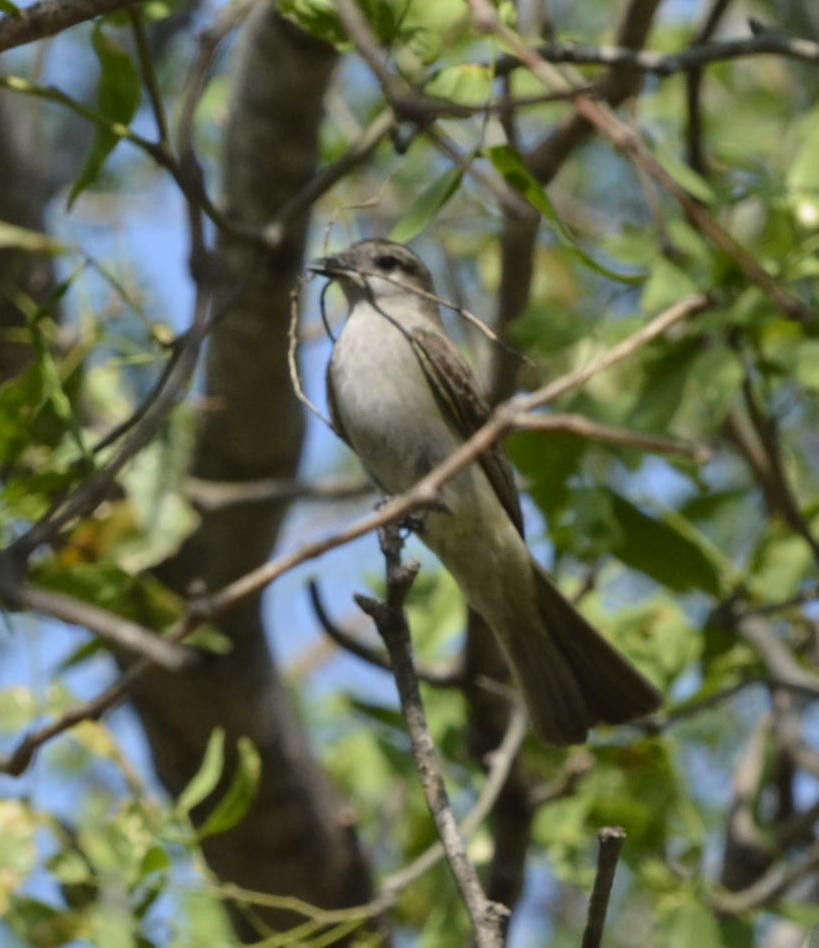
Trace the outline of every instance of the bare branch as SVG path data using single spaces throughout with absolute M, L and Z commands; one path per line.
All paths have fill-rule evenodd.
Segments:
M 490 769 L 478 800 L 460 825 L 461 834 L 468 840 L 490 814 L 510 774 L 526 733 L 527 723 L 525 713 L 517 706 L 513 711 L 501 745 L 490 755 Z M 440 842 L 436 842 L 410 864 L 384 879 L 383 891 L 380 897 L 385 907 L 393 903 L 401 892 L 425 873 L 445 856 L 444 847 Z
M 730 915 L 741 915 L 753 910 L 762 908 L 773 903 L 794 884 L 806 876 L 819 870 L 819 843 L 814 843 L 800 859 L 791 864 L 779 860 L 754 883 L 741 891 L 733 893 L 719 893 L 713 897 L 712 904 L 717 911 Z
M 389 672 L 392 670 L 388 654 L 369 646 L 337 625 L 331 618 L 325 607 L 317 581 L 311 578 L 308 582 L 308 592 L 313 610 L 325 634 L 341 648 L 373 666 Z M 463 670 L 459 667 L 440 671 L 430 668 L 416 667 L 416 673 L 419 680 L 434 687 L 460 687 L 463 682 Z
M 601 944 L 610 895 L 619 858 L 626 836 L 625 830 L 619 827 L 607 827 L 600 830 L 598 837 L 599 845 L 597 871 L 589 906 L 587 922 L 582 941 L 581 948 L 598 948 Z
M 0 52 L 59 33 L 73 26 L 99 16 L 132 6 L 140 0 L 42 0 L 26 8 L 22 8 L 15 14 L 5 14 L 0 20 Z
M 737 628 L 742 636 L 757 652 L 775 680 L 779 683 L 785 683 L 808 689 L 815 695 L 819 688 L 819 677 L 811 673 L 801 666 L 785 643 L 778 639 L 767 623 L 756 617 L 749 617 L 737 623 Z
M 382 550 L 385 556 L 387 577 L 387 597 L 384 603 L 360 596 L 356 597 L 358 604 L 374 621 L 389 653 L 404 718 L 412 745 L 413 753 L 427 804 L 433 817 L 451 869 L 468 912 L 478 948 L 502 948 L 501 927 L 508 911 L 505 907 L 487 900 L 476 871 L 468 856 L 465 843 L 451 807 L 442 774 L 441 762 L 428 728 L 412 656 L 409 628 L 404 611 L 405 598 L 417 574 L 418 564 L 406 566 L 401 565 L 401 549 L 403 542 L 397 527 L 383 529 L 380 535 Z
M 707 174 L 707 164 L 704 151 L 701 106 L 701 94 L 704 71 L 700 66 L 688 72 L 686 79 L 686 94 L 687 122 L 686 137 L 689 165 L 702 175 Z M 695 48 L 710 41 L 732 0 L 714 0 L 702 25 L 690 47 Z
M 289 478 L 266 478 L 244 481 L 217 481 L 191 476 L 185 480 L 185 492 L 187 497 L 200 508 L 206 510 L 217 510 L 239 505 L 267 503 L 273 501 L 305 501 L 334 502 L 356 499 L 372 495 L 375 489 L 370 481 L 362 476 L 342 478 L 329 478 L 325 480 L 310 482 Z
M 766 32 L 759 35 L 740 39 L 698 43 L 679 53 L 663 54 L 647 50 L 635 50 L 620 46 L 590 46 L 568 42 L 539 45 L 533 50 L 543 60 L 552 64 L 615 66 L 626 66 L 634 70 L 666 77 L 677 73 L 694 71 L 708 65 L 733 59 L 763 55 L 776 55 L 799 60 L 812 64 L 819 64 L 819 43 L 807 39 L 787 37 L 773 32 Z M 524 65 L 528 65 L 522 55 L 501 57 L 496 64 L 497 75 L 501 76 Z
M 688 458 L 699 464 L 706 464 L 711 456 L 710 450 L 701 445 L 687 443 L 654 436 L 598 423 L 581 415 L 568 414 L 541 415 L 526 413 L 516 417 L 515 426 L 517 430 L 566 431 L 591 440 L 596 440 L 646 452 Z
M 16 607 L 39 612 L 69 624 L 82 627 L 117 646 L 142 657 L 154 664 L 171 671 L 180 671 L 191 667 L 197 660 L 197 652 L 163 638 L 137 623 L 66 594 L 26 584 L 19 589 L 3 590 L 3 595 L 11 597 Z
M 50 723 L 26 735 L 13 751 L 8 755 L 0 757 L 0 772 L 6 773 L 12 776 L 19 776 L 27 769 L 39 748 L 55 737 L 85 720 L 96 720 L 126 697 L 131 686 L 136 678 L 146 670 L 150 663 L 144 658 L 136 661 L 121 678 L 95 698 L 79 705 L 57 718 Z

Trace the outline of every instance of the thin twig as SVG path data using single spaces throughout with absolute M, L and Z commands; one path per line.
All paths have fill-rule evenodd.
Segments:
M 522 708 L 515 706 L 501 744 L 490 756 L 490 769 L 478 800 L 460 825 L 461 834 L 467 840 L 486 819 L 492 810 L 508 777 L 526 734 L 527 722 Z M 443 844 L 436 842 L 410 864 L 384 879 L 382 898 L 394 898 L 441 860 L 445 854 Z
M 284 203 L 274 218 L 264 226 L 263 233 L 266 245 L 274 249 L 281 243 L 286 233 L 286 224 L 311 206 L 337 183 L 367 159 L 384 139 L 396 129 L 397 123 L 394 114 L 388 109 L 384 109 L 336 161 L 319 169 L 313 177 L 298 191 Z
M 152 633 L 142 625 L 66 594 L 26 584 L 20 588 L 11 591 L 14 607 L 39 612 L 66 623 L 82 627 L 121 648 L 147 659 L 154 664 L 171 671 L 179 671 L 190 667 L 198 659 L 195 652 Z
M 625 830 L 619 827 L 602 828 L 598 834 L 599 845 L 597 871 L 589 906 L 587 922 L 582 941 L 581 948 L 599 948 L 602 939 L 610 895 L 619 858 L 626 836 Z
M 387 587 L 386 603 L 359 596 L 355 597 L 358 603 L 373 619 L 389 653 L 404 718 L 410 738 L 416 765 L 426 800 L 434 820 L 451 869 L 468 912 L 478 948 L 502 948 L 501 928 L 508 911 L 505 907 L 487 900 L 474 866 L 469 858 L 449 800 L 442 774 L 441 762 L 428 728 L 412 656 L 409 629 L 404 611 L 405 598 L 417 574 L 418 564 L 408 567 L 401 564 L 401 549 L 403 542 L 397 527 L 383 529 L 380 536 L 386 563 Z
M 54 738 L 82 721 L 98 719 L 126 696 L 134 682 L 151 664 L 144 658 L 138 660 L 112 685 L 92 700 L 80 704 L 47 724 L 27 734 L 10 754 L 0 757 L 0 772 L 15 776 L 21 775 L 29 766 L 39 748 Z
M 808 39 L 785 36 L 775 32 L 768 32 L 752 37 L 697 43 L 678 53 L 666 54 L 645 50 L 635 50 L 620 46 L 592 46 L 569 42 L 541 44 L 534 50 L 543 60 L 556 65 L 561 64 L 613 66 L 626 66 L 631 69 L 664 77 L 700 69 L 705 66 L 734 59 L 763 55 L 778 55 L 803 61 L 812 64 L 819 64 L 819 43 Z M 507 55 L 499 58 L 495 64 L 496 73 L 499 77 L 527 64 L 521 55 Z
M 289 911 L 328 925 L 351 921 L 378 917 L 395 905 L 404 891 L 444 858 L 444 849 L 440 842 L 436 842 L 412 862 L 384 879 L 381 893 L 368 903 L 348 908 L 330 910 L 311 905 L 295 897 L 274 895 L 224 884 L 212 888 L 221 897 L 253 905 L 268 906 Z M 515 709 L 501 744 L 491 755 L 490 769 L 479 798 L 462 823 L 461 832 L 465 838 L 469 838 L 488 816 L 516 758 L 526 731 L 525 713 L 520 709 Z
M 801 536 L 812 552 L 815 561 L 819 564 L 819 541 L 814 534 L 808 520 L 802 512 L 784 465 L 779 427 L 776 418 L 765 410 L 757 396 L 749 370 L 747 370 L 743 383 L 743 395 L 750 419 L 766 459 L 765 468 L 770 478 L 767 487 L 776 501 L 788 523 Z
M 167 148 L 169 144 L 169 134 L 167 118 L 151 51 L 142 9 L 134 6 L 127 11 L 134 35 L 138 58 L 142 75 L 148 94 L 155 120 L 160 144 Z
M 66 525 L 76 518 L 90 512 L 104 499 L 116 477 L 126 464 L 150 442 L 186 390 L 197 364 L 199 352 L 207 331 L 207 315 L 210 305 L 209 294 L 198 293 L 193 324 L 186 333 L 179 349 L 178 358 L 166 377 L 164 386 L 153 392 L 137 424 L 133 426 L 117 453 L 107 464 L 79 486 L 51 516 L 38 522 L 8 547 L 10 555 L 26 560 L 31 553 L 41 545 L 52 541 Z
M 374 494 L 375 489 L 370 481 L 362 476 L 339 478 L 330 478 L 319 481 L 306 481 L 290 478 L 266 478 L 244 481 L 218 481 L 191 476 L 185 479 L 185 495 L 201 509 L 212 511 L 248 504 L 297 501 L 326 502 L 346 501 L 365 497 Z
M 688 164 L 701 175 L 706 175 L 708 170 L 703 143 L 703 130 L 701 92 L 705 70 L 699 66 L 686 73 L 686 98 L 687 124 L 686 135 Z M 702 25 L 690 46 L 691 49 L 697 48 L 709 42 L 728 8 L 732 0 L 714 0 Z
M 600 441 L 651 453 L 688 458 L 698 464 L 705 464 L 710 460 L 711 452 L 704 446 L 654 436 L 626 429 L 601 424 L 581 415 L 573 414 L 543 415 L 524 413 L 516 417 L 515 424 L 517 430 L 566 431 L 587 439 Z
M 290 317 L 288 329 L 288 343 L 287 360 L 293 389 L 298 399 L 311 413 L 328 427 L 331 431 L 335 431 L 335 427 L 332 422 L 307 395 L 302 385 L 298 362 L 299 326 L 301 290 L 304 282 L 303 278 L 299 278 L 290 295 Z
M 311 605 L 318 621 L 326 635 L 341 648 L 373 666 L 388 672 L 392 671 L 388 654 L 369 646 L 337 625 L 330 616 L 326 608 L 316 578 L 311 578 L 307 585 Z M 463 669 L 459 667 L 438 671 L 432 668 L 416 667 L 416 673 L 420 681 L 434 687 L 452 688 L 462 686 L 464 678 Z

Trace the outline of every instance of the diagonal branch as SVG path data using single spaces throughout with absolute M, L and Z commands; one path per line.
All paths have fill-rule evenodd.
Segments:
M 26 8 L 21 8 L 14 14 L 7 14 L 0 18 L 0 52 L 26 44 L 61 32 L 70 27 L 102 15 L 135 5 L 140 0 L 43 0 Z

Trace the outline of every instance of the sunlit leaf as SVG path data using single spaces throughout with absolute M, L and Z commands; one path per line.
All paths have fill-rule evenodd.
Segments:
M 489 148 L 487 153 L 492 163 L 510 186 L 519 192 L 552 224 L 555 234 L 560 240 L 583 264 L 606 278 L 624 283 L 641 283 L 647 274 L 641 273 L 637 274 L 613 270 L 592 257 L 579 245 L 562 220 L 543 187 L 525 166 L 518 152 L 509 145 L 500 145 Z
M 700 590 L 715 596 L 721 595 L 723 581 L 722 566 L 714 552 L 692 525 L 688 525 L 681 516 L 667 516 L 662 519 L 650 516 L 624 497 L 609 491 L 613 514 L 621 529 L 612 545 L 612 553 L 628 566 L 644 573 L 663 585 L 678 592 Z
M 480 106 L 486 102 L 492 90 L 493 76 L 491 68 L 482 64 L 467 63 L 457 65 L 443 69 L 428 83 L 424 90 L 427 95 L 439 97 L 467 106 Z
M 424 230 L 453 196 L 457 190 L 463 177 L 463 169 L 459 167 L 449 169 L 423 191 L 395 226 L 390 234 L 390 239 L 402 243 L 410 241 Z
M 237 743 L 238 758 L 234 775 L 230 786 L 222 799 L 211 812 L 199 830 L 197 835 L 201 839 L 224 832 L 236 825 L 243 819 L 256 798 L 261 777 L 261 757 L 249 738 L 241 737 Z
M 111 122 L 125 129 L 131 122 L 139 106 L 141 95 L 141 82 L 139 72 L 130 55 L 98 22 L 92 32 L 92 43 L 100 68 L 98 87 L 98 105 L 100 113 Z M 86 161 L 69 194 L 68 203 L 69 208 L 81 193 L 96 181 L 109 155 L 123 135 L 117 129 L 98 126 Z
M 0 800 L 0 914 L 5 914 L 10 904 L 11 899 L 20 889 L 34 867 L 37 856 L 36 840 L 37 822 L 31 808 L 24 801 L 14 800 Z
M 187 814 L 213 792 L 221 777 L 224 767 L 224 757 L 225 733 L 223 728 L 215 728 L 211 734 L 200 766 L 197 771 L 180 794 L 176 803 L 176 809 L 178 813 Z
M 0 248 L 15 248 L 32 252 L 57 254 L 65 252 L 69 248 L 48 235 L 32 230 L 14 225 L 6 221 L 0 221 Z
M 695 945 L 699 948 L 724 948 L 719 927 L 712 911 L 701 903 L 691 900 L 683 904 L 670 915 L 665 926 L 667 937 L 665 944 L 670 948 L 690 948 Z

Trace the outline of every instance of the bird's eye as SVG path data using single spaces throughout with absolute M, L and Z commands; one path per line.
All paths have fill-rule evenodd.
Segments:
M 386 272 L 389 272 L 399 267 L 400 263 L 399 259 L 395 256 L 391 254 L 387 254 L 377 257 L 376 262 L 378 268 Z

